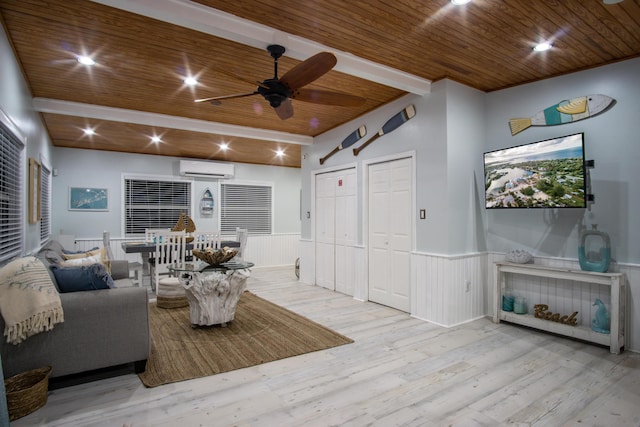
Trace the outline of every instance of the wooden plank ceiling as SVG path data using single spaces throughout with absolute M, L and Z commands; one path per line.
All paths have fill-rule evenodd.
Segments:
M 300 143 L 279 141 L 277 135 L 316 136 L 406 94 L 403 89 L 332 70 L 305 88 L 335 91 L 364 97 L 367 101 L 357 107 L 326 106 L 293 100 L 294 117 L 281 121 L 261 95 L 224 101 L 221 106 L 192 102 L 199 98 L 255 91 L 257 82 L 273 77 L 273 61 L 264 48 L 272 42 L 266 41 L 260 49 L 179 25 L 102 4 L 111 1 L 67 0 L 63 2 L 36 0 L 0 0 L 0 11 L 4 25 L 29 84 L 33 97 L 51 102 L 40 110 L 55 146 L 300 167 Z M 172 3 L 178 6 L 206 6 L 325 46 L 330 50 L 344 52 L 433 82 L 446 77 L 483 91 L 492 91 L 638 56 L 640 52 L 640 1 L 626 0 L 616 4 L 604 4 L 602 0 L 525 1 L 474 0 L 466 6 L 454 6 L 447 0 L 290 1 L 272 0 L 199 0 Z M 201 128 L 207 122 L 273 131 L 277 137 L 249 136 Z M 92 106 L 131 110 L 152 118 L 152 124 L 94 112 Z M 285 56 L 278 61 L 279 77 L 301 61 Z M 542 54 L 533 54 L 532 45 L 543 40 L 551 41 L 554 48 Z M 75 61 L 79 54 L 91 55 L 98 63 L 89 69 Z M 191 74 L 200 80 L 195 88 L 185 86 L 182 79 Z M 198 126 L 175 126 L 175 121 L 195 120 Z M 96 135 L 83 136 L 82 127 L 95 127 Z M 162 143 L 150 143 L 151 135 L 161 136 Z M 273 155 L 278 148 L 286 152 L 282 158 Z M 223 152 L 218 145 L 225 142 L 230 150 Z

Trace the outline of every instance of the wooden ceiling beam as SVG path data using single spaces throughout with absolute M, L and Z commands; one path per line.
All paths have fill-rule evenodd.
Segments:
M 262 25 L 213 8 L 190 2 L 178 2 L 167 0 L 90 0 L 98 3 L 184 27 L 257 48 L 264 49 L 271 44 L 279 44 L 286 47 L 285 56 L 300 60 L 304 60 L 320 51 L 329 51 L 337 57 L 338 62 L 334 69 L 341 72 L 421 96 L 430 93 L 431 81 L 388 66 L 370 61 L 346 52 L 342 52 L 319 43 Z
M 301 145 L 311 145 L 314 138 L 309 136 L 227 124 L 147 112 L 58 100 L 42 98 L 33 98 L 33 106 L 36 111 L 43 113 L 48 113 L 113 121 L 127 123 L 132 123 L 150 126 L 160 126 L 168 128 L 220 135 L 230 136 Z

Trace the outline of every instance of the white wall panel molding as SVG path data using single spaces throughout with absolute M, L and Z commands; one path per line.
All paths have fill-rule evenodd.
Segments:
M 412 316 L 443 326 L 449 327 L 474 320 L 486 315 L 487 307 L 486 293 L 487 289 L 487 253 L 477 253 L 466 256 L 457 255 L 453 256 L 431 255 L 415 253 L 412 256 Z

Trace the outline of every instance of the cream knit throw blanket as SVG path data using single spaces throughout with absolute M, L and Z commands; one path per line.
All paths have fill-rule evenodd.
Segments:
M 64 318 L 60 297 L 50 277 L 46 267 L 41 261 L 34 257 L 23 257 L 10 262 L 0 270 L 0 312 L 5 322 L 4 334 L 7 338 L 7 343 L 18 344 L 27 338 L 40 332 L 51 330 L 55 324 L 63 322 Z

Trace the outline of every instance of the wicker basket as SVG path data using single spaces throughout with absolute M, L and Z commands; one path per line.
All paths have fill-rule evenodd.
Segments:
M 41 368 L 27 371 L 4 380 L 5 386 L 9 416 L 11 421 L 21 418 L 35 411 L 47 403 L 49 375 L 52 369 L 51 365 Z
M 193 249 L 193 255 L 202 260 L 206 262 L 212 266 L 217 266 L 230 260 L 238 253 L 237 249 L 224 248 L 220 250 L 216 250 L 208 248 L 203 251 L 197 249 Z

